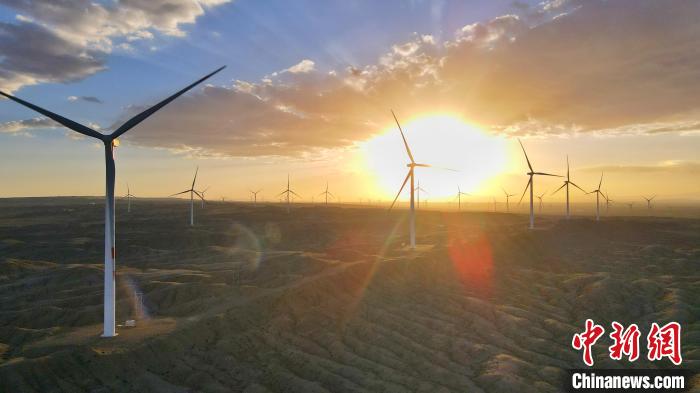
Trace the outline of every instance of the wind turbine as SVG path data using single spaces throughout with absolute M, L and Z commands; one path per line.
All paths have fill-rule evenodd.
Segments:
M 519 203 L 521 202 L 529 186 L 530 192 L 530 213 L 529 228 L 534 230 L 534 207 L 533 203 L 534 195 L 534 176 L 537 175 L 558 177 L 562 177 L 562 176 L 541 172 L 535 172 L 530 162 L 523 145 L 521 141 L 518 139 L 524 154 L 530 171 L 526 174 L 529 176 L 529 180 L 521 197 Z
M 399 122 L 392 109 L 391 112 L 395 120 L 401 134 L 406 151 L 411 162 L 406 165 L 409 169 L 408 172 L 402 185 L 390 207 L 389 211 L 392 209 L 401 193 L 409 180 L 410 178 L 410 202 L 409 225 L 410 248 L 415 249 L 416 243 L 415 238 L 416 234 L 415 227 L 415 209 L 414 200 L 415 196 L 414 194 L 415 190 L 414 181 L 414 171 L 416 167 L 431 167 L 427 164 L 416 163 L 414 159 L 406 139 Z
M 507 212 L 509 212 L 509 198 L 513 196 L 515 196 L 515 194 L 509 194 L 503 187 L 502 189 L 505 195 L 506 199 L 506 204 Z
M 190 188 L 181 192 L 170 195 L 171 197 L 187 193 L 190 193 L 190 226 L 194 226 L 194 195 L 196 195 L 203 199 L 203 196 L 199 192 L 194 189 L 195 185 L 196 179 L 198 172 L 198 166 L 197 168 Z
M 461 195 L 470 196 L 470 194 L 462 192 L 461 191 L 460 187 L 458 185 L 458 191 L 457 195 L 458 203 L 458 210 L 461 211 Z
M 648 198 L 644 196 L 643 197 L 645 200 L 647 204 L 648 211 L 650 211 L 652 208 L 651 202 L 656 198 L 656 195 L 651 196 L 653 197 Z
M 494 197 L 492 197 L 493 201 L 494 214 L 497 210 L 497 205 L 496 198 Z
M 254 204 L 256 205 L 257 203 L 257 195 L 261 190 L 254 191 L 250 190 L 250 192 L 252 195 Z
M 199 195 L 201 199 L 201 207 L 204 208 L 205 208 L 205 193 L 209 190 L 210 186 L 209 186 L 204 189 L 204 190 L 199 192 Z
M 417 209 L 420 209 L 420 192 L 422 191 L 427 193 L 425 190 L 420 187 L 420 182 L 419 180 L 417 186 L 415 190 L 416 191 L 417 203 Z
M 600 195 L 602 195 L 601 187 L 603 178 L 603 172 L 601 172 L 601 175 L 598 188 L 588 193 L 589 194 L 595 193 L 596 195 L 596 221 L 599 221 L 600 217 L 600 213 L 599 204 Z
M 570 205 L 569 188 L 569 184 L 574 186 L 585 193 L 587 192 L 571 181 L 570 178 L 569 159 L 567 154 L 567 172 L 566 179 L 563 185 L 552 193 L 552 195 L 556 194 L 560 190 L 566 186 L 566 218 L 569 219 L 570 217 Z
M 103 142 L 105 151 L 106 189 L 105 198 L 105 254 L 104 287 L 103 337 L 112 337 L 116 335 L 115 326 L 115 281 L 116 277 L 115 262 L 115 207 L 114 194 L 116 173 L 115 168 L 114 150 L 119 144 L 118 137 L 125 133 L 174 100 L 195 86 L 222 70 L 225 66 L 208 74 L 162 101 L 131 118 L 110 134 L 102 134 L 93 129 L 1 91 L 0 94 L 55 121 L 64 126 L 83 135 L 95 138 Z
M 301 198 L 297 193 L 290 189 L 289 173 L 288 175 L 287 188 L 277 196 L 287 195 L 286 196 L 287 211 L 289 214 L 290 210 L 290 195 L 296 196 L 300 198 Z
M 325 191 L 319 194 L 319 196 L 322 195 L 326 196 L 325 197 L 325 205 L 328 205 L 328 197 L 329 195 L 334 198 L 335 198 L 333 194 L 328 191 L 328 181 L 326 185 Z
M 127 194 L 123 197 L 126 197 L 128 202 L 127 209 L 127 213 L 130 213 L 130 208 L 131 204 L 130 201 L 132 197 L 136 197 L 130 193 L 130 191 L 128 183 L 127 184 Z
M 539 204 L 538 213 L 540 213 L 542 212 L 543 196 L 547 193 L 543 193 L 541 194 L 536 196 L 539 200 Z
M 614 202 L 613 200 L 609 198 L 609 194 L 606 194 L 602 193 L 603 196 L 605 200 L 606 206 L 606 214 L 608 213 L 610 205 Z

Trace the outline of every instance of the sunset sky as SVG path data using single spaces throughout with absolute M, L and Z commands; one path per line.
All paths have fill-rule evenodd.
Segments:
M 203 0 L 57 1 L 0 0 L 0 89 L 107 133 L 123 120 L 224 64 L 226 69 L 124 135 L 117 151 L 117 195 L 125 194 L 127 181 L 136 196 L 161 197 L 186 189 L 196 167 L 200 166 L 199 187 L 211 186 L 210 197 L 247 200 L 249 189 L 262 189 L 261 197 L 269 201 L 285 188 L 288 172 L 294 189 L 308 202 L 328 185 L 344 201 L 393 198 L 404 177 L 408 160 L 390 110 L 396 111 L 417 161 L 457 170 L 419 168 L 417 175 L 430 200 L 451 200 L 459 184 L 475 201 L 502 197 L 501 186 L 518 195 L 526 185 L 526 165 L 516 138 L 521 137 L 536 170 L 565 174 L 567 153 L 571 161 L 572 181 L 592 190 L 605 170 L 604 190 L 619 200 L 636 200 L 645 193 L 670 201 L 700 201 L 700 23 L 700 1 L 596 0 L 507 1 L 493 0 L 398 0 L 376 1 Z M 104 195 L 104 161 L 102 147 L 10 101 L 0 99 L 0 197 L 59 195 Z M 547 179 L 536 182 L 536 193 L 557 189 L 560 179 Z

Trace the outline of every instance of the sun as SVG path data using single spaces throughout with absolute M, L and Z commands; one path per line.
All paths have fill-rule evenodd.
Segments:
M 436 114 L 412 119 L 399 119 L 416 162 L 430 164 L 433 168 L 416 168 L 416 179 L 426 191 L 421 198 L 445 201 L 456 195 L 458 185 L 463 192 L 478 193 L 480 187 L 487 181 L 503 172 L 507 163 L 507 144 L 505 139 L 488 133 L 464 121 L 460 117 L 449 114 Z M 394 199 L 408 170 L 406 165 L 409 161 L 397 126 L 393 123 L 378 135 L 360 144 L 360 149 L 365 167 L 377 197 Z M 409 191 L 405 189 L 400 199 L 406 199 Z

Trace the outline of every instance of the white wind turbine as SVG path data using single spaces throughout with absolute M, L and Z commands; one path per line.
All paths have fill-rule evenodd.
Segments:
M 392 209 L 401 193 L 409 180 L 410 178 L 410 210 L 409 217 L 410 247 L 415 250 L 416 243 L 415 239 L 416 235 L 415 224 L 415 198 L 414 171 L 416 167 L 431 167 L 427 164 L 416 163 L 414 159 L 402 129 L 396 116 L 392 110 L 391 112 L 395 120 L 401 134 L 406 151 L 411 162 L 406 165 L 409 169 L 407 175 L 400 189 L 391 205 L 389 210 Z
M 132 197 L 136 197 L 134 195 L 130 193 L 130 191 L 128 183 L 127 184 L 127 193 L 124 197 L 128 198 L 127 199 L 127 213 L 130 213 L 131 199 Z
M 515 196 L 515 194 L 509 194 L 503 187 L 502 189 L 506 198 L 506 211 L 509 212 L 509 198 L 513 196 Z
M 535 172 L 530 162 L 523 145 L 519 139 L 518 139 L 526 159 L 530 171 L 526 174 L 529 176 L 529 180 L 521 197 L 519 203 L 521 202 L 529 187 L 530 191 L 530 211 L 529 228 L 534 230 L 534 176 L 537 175 L 545 176 L 562 177 L 562 176 L 541 172 Z
M 287 211 L 289 214 L 290 210 L 290 196 L 295 196 L 301 198 L 297 193 L 290 189 L 290 185 L 289 174 L 288 175 L 287 188 L 277 196 L 287 195 L 286 196 Z
M 114 194 L 116 173 L 115 168 L 114 150 L 119 144 L 118 137 L 125 133 L 192 88 L 223 69 L 225 66 L 210 73 L 162 101 L 131 118 L 110 134 L 102 134 L 93 129 L 1 91 L 0 94 L 59 123 L 64 126 L 81 134 L 100 140 L 104 144 L 106 177 L 105 210 L 105 249 L 104 288 L 103 337 L 112 337 L 116 335 L 115 324 L 115 288 L 116 272 L 115 259 L 116 255 L 115 246 L 115 207 Z
M 319 196 L 325 196 L 325 205 L 328 205 L 328 196 L 335 198 L 335 196 L 331 193 L 329 192 L 328 181 L 326 185 L 325 191 L 319 194 Z
M 470 196 L 470 194 L 462 192 L 461 191 L 460 187 L 458 185 L 458 191 L 457 195 L 458 203 L 458 210 L 461 211 L 461 195 Z
M 196 179 L 198 172 L 198 166 L 196 170 L 191 187 L 188 189 L 178 193 L 170 195 L 171 197 L 187 193 L 190 193 L 190 226 L 194 226 L 194 194 L 201 198 L 202 197 L 197 190 L 196 192 L 195 188 Z
M 570 203 L 569 188 L 569 184 L 574 186 L 585 193 L 587 192 L 571 181 L 570 178 L 569 159 L 567 154 L 567 172 L 566 179 L 563 185 L 552 193 L 552 195 L 556 194 L 560 190 L 566 186 L 566 218 L 569 219 L 570 217 Z
M 603 178 L 603 172 L 601 172 L 601 175 L 599 183 L 598 188 L 588 193 L 589 194 L 595 193 L 596 195 L 596 221 L 600 221 L 600 195 L 602 195 L 601 187 Z

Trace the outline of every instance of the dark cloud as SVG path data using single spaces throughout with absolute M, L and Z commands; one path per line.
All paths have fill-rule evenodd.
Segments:
M 60 37 L 46 28 L 37 24 L 27 23 L 12 24 L 0 22 L 0 83 L 4 89 L 13 90 L 24 84 L 33 84 L 39 82 L 62 82 L 79 80 L 104 68 L 104 59 L 100 52 L 85 49 Z
M 152 39 L 155 33 L 173 36 L 184 36 L 183 25 L 194 23 L 207 9 L 227 2 L 229 0 L 124 0 L 116 2 L 97 2 L 89 0 L 0 0 L 0 4 L 17 11 L 18 23 L 0 23 L 0 84 L 3 89 L 12 91 L 26 85 L 48 82 L 70 82 L 84 78 L 105 68 L 104 57 L 114 50 L 132 50 L 135 42 Z

